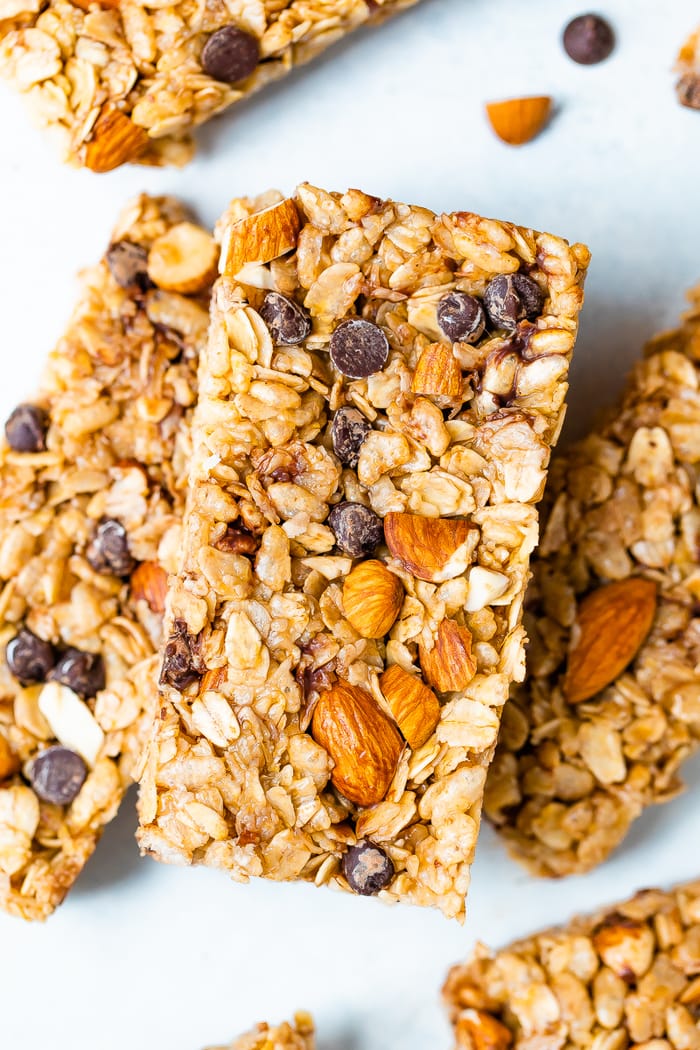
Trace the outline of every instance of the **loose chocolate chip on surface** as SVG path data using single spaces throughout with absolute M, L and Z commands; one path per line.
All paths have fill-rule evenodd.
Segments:
M 118 285 L 125 289 L 145 292 L 152 285 L 148 275 L 148 253 L 145 248 L 129 241 L 124 240 L 112 244 L 106 254 L 106 260 L 112 276 Z
M 365 378 L 384 368 L 389 356 L 389 345 L 386 335 L 379 327 L 368 321 L 358 318 L 352 318 L 342 322 L 334 331 L 330 340 L 330 357 L 336 368 L 345 375 L 352 379 Z
M 29 771 L 29 779 L 37 795 L 45 802 L 66 806 L 76 798 L 87 776 L 87 767 L 82 757 L 75 752 L 57 744 L 42 752 L 31 764 Z
M 173 630 L 165 646 L 163 662 L 160 679 L 160 684 L 169 685 L 181 690 L 199 679 L 200 675 L 195 668 L 193 662 L 192 646 L 194 639 L 188 632 L 187 625 L 184 620 L 175 620 Z
M 437 319 L 439 328 L 446 337 L 453 341 L 476 343 L 483 333 L 485 326 L 485 315 L 482 305 L 475 297 L 460 291 L 454 291 L 442 298 L 437 306 Z
M 502 274 L 493 279 L 487 286 L 484 295 L 484 302 L 490 321 L 497 327 L 515 329 L 520 320 L 532 320 L 541 314 L 544 303 L 544 297 L 537 283 L 526 275 L 518 273 L 514 274 Z
M 384 532 L 382 519 L 370 508 L 355 502 L 344 502 L 334 507 L 329 516 L 328 522 L 335 535 L 338 546 L 347 554 L 356 557 L 372 553 L 383 540 Z
M 99 691 L 105 687 L 105 674 L 103 661 L 101 655 L 70 647 L 63 652 L 54 668 L 48 676 L 49 680 L 56 681 L 68 687 L 84 699 L 95 696 Z
M 566 25 L 563 35 L 563 46 L 568 56 L 577 63 L 587 65 L 596 64 L 606 59 L 613 50 L 615 42 L 614 33 L 609 23 L 599 15 L 588 13 L 575 18 Z
M 681 77 L 676 86 L 676 91 L 679 102 L 684 106 L 693 109 L 700 110 L 700 76 L 693 73 L 688 73 Z
M 343 857 L 342 866 L 343 873 L 353 891 L 358 894 L 365 896 L 376 895 L 390 883 L 395 871 L 392 861 L 382 849 L 370 842 L 362 842 L 349 848 Z
M 129 550 L 127 533 L 123 525 L 118 520 L 105 518 L 99 522 L 93 539 L 87 548 L 86 555 L 88 561 L 95 571 L 102 574 L 112 574 L 123 577 L 131 575 L 136 563 Z
M 22 628 L 15 637 L 8 642 L 6 649 L 6 660 L 11 673 L 24 685 L 45 681 L 55 662 L 55 656 L 52 644 L 40 638 L 27 628 Z
M 340 407 L 334 416 L 331 428 L 331 437 L 335 453 L 342 464 L 355 469 L 358 463 L 360 449 L 371 428 L 370 424 L 358 409 L 346 407 Z
M 311 332 L 311 321 L 309 316 L 295 301 L 276 292 L 272 291 L 267 293 L 260 310 L 260 314 L 271 333 L 274 343 L 281 345 L 293 345 L 302 341 Z
M 201 59 L 202 66 L 205 72 L 214 79 L 231 84 L 235 83 L 249 76 L 255 69 L 259 61 L 260 53 L 259 43 L 256 37 L 233 25 L 227 25 L 212 33 L 203 48 Z
M 5 434 L 9 445 L 14 451 L 23 452 L 39 452 L 46 450 L 46 435 L 49 423 L 48 413 L 41 407 L 28 403 L 24 403 L 16 407 L 7 420 L 5 426 Z

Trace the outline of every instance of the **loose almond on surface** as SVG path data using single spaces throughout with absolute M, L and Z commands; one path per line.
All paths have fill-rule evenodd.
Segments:
M 360 806 L 370 806 L 383 800 L 392 782 L 404 745 L 398 730 L 367 691 L 339 680 L 328 692 L 322 693 L 315 707 L 312 722 L 312 737 L 328 752 L 334 763 L 330 781 L 346 798 Z
M 153 612 L 160 613 L 164 612 L 167 587 L 167 572 L 156 562 L 148 561 L 140 563 L 131 576 L 131 592 L 133 601 L 145 600 Z
M 379 685 L 391 711 L 404 737 L 410 746 L 415 749 L 423 745 L 432 734 L 440 719 L 440 705 L 434 693 L 421 680 L 418 676 L 411 674 L 397 665 L 392 665 L 379 677 Z
M 419 646 L 420 664 L 426 679 L 433 687 L 441 692 L 463 690 L 473 678 L 476 670 L 476 663 L 472 655 L 472 635 L 468 628 L 447 617 L 439 625 L 433 648 L 429 650 L 423 646 Z
M 486 103 L 486 112 L 490 123 L 497 136 L 506 143 L 515 146 L 524 144 L 532 140 L 543 130 L 551 117 L 553 102 L 550 96 L 531 96 Z
M 570 653 L 563 684 L 564 695 L 570 703 L 575 704 L 591 698 L 613 682 L 633 661 L 651 629 L 657 606 L 657 587 L 653 581 L 636 577 L 607 584 L 588 594 L 579 604 L 577 619 L 578 636 Z
M 430 518 L 404 512 L 389 512 L 384 519 L 385 539 L 390 551 L 410 573 L 420 579 L 432 582 L 442 582 L 462 574 L 471 562 L 479 537 L 479 529 L 464 519 L 454 518 Z
M 288 198 L 260 212 L 255 213 L 231 226 L 222 247 L 220 271 L 226 276 L 235 277 L 247 263 L 267 263 L 295 248 L 300 228 L 300 218 L 294 201 Z
M 400 579 L 378 560 L 371 559 L 357 565 L 348 575 L 343 586 L 343 606 L 347 619 L 363 638 L 380 638 L 387 634 L 393 625 L 400 611 L 404 597 L 404 589 Z
M 153 242 L 148 257 L 148 275 L 155 285 L 164 290 L 188 295 L 204 290 L 214 279 L 217 271 L 218 249 L 213 237 L 200 227 L 190 222 L 183 222 L 172 227 Z
M 136 160 L 147 148 L 149 141 L 146 131 L 138 126 L 120 110 L 107 106 L 102 110 L 95 123 L 91 140 L 86 144 L 85 163 L 88 168 L 97 173 L 106 173 L 130 161 Z
M 416 366 L 412 383 L 412 392 L 438 398 L 444 398 L 448 401 L 460 397 L 462 386 L 462 372 L 450 346 L 443 343 L 435 343 L 428 346 L 423 350 Z

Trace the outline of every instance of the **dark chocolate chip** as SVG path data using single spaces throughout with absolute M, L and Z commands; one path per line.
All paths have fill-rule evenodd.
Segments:
M 272 291 L 267 293 L 260 310 L 260 314 L 271 333 L 274 343 L 281 345 L 293 345 L 301 342 L 311 332 L 311 321 L 306 311 L 293 300 L 286 297 L 276 292 Z
M 14 451 L 23 452 L 39 452 L 46 450 L 46 436 L 49 424 L 49 418 L 47 412 L 41 407 L 27 403 L 23 403 L 16 407 L 7 420 L 5 426 L 5 434 L 9 445 Z
M 563 35 L 563 46 L 568 56 L 577 63 L 587 65 L 597 64 L 610 56 L 615 44 L 615 39 L 612 27 L 605 19 L 593 13 L 588 13 L 575 18 L 566 25 Z
M 119 520 L 106 518 L 98 523 L 95 534 L 86 551 L 87 560 L 95 571 L 102 574 L 111 574 L 122 577 L 130 576 L 136 564 L 129 550 L 127 532 Z
M 106 254 L 106 260 L 112 276 L 118 285 L 127 290 L 146 292 L 152 285 L 148 275 L 148 251 L 142 246 L 126 240 L 122 240 L 111 245 Z
M 331 437 L 335 453 L 342 464 L 355 469 L 358 464 L 360 449 L 371 428 L 370 424 L 358 409 L 346 407 L 340 407 L 334 416 L 331 428 Z
M 521 320 L 533 320 L 541 314 L 544 303 L 544 296 L 536 282 L 526 275 L 517 273 L 515 274 L 501 274 L 489 282 L 484 293 L 484 304 L 490 320 L 494 326 L 514 330 Z
M 55 664 L 55 655 L 52 645 L 48 642 L 40 638 L 27 628 L 22 628 L 15 637 L 8 642 L 6 649 L 6 660 L 11 673 L 25 686 L 33 683 L 44 682 Z
M 59 805 L 67 805 L 76 798 L 87 776 L 87 767 L 81 756 L 66 747 L 55 745 L 42 752 L 31 764 L 29 771 L 29 779 L 36 793 L 43 801 Z
M 204 71 L 211 77 L 219 81 L 233 84 L 249 76 L 257 67 L 260 57 L 259 43 L 256 37 L 234 25 L 227 25 L 215 31 L 209 38 L 202 49 L 201 62 Z
M 340 372 L 352 379 L 365 378 L 384 368 L 389 357 L 389 345 L 386 335 L 379 327 L 368 321 L 358 318 L 352 318 L 342 322 L 334 331 L 330 340 L 330 356 L 333 363 Z
M 680 78 L 676 86 L 677 97 L 680 103 L 684 106 L 693 109 L 700 110 L 700 76 L 694 73 L 688 73 Z
M 84 699 L 94 696 L 105 687 L 105 673 L 103 661 L 101 655 L 70 647 L 62 653 L 55 667 L 48 676 L 49 680 L 56 681 L 68 687 Z
M 173 630 L 165 646 L 160 681 L 161 685 L 170 685 L 177 689 L 182 690 L 192 683 L 198 680 L 200 676 L 194 666 L 192 649 L 195 639 L 189 634 L 186 622 L 182 620 L 176 620 L 173 626 Z
M 354 557 L 371 554 L 383 540 L 384 536 L 383 520 L 371 509 L 357 502 L 344 502 L 333 508 L 327 520 L 336 537 L 337 545 L 346 553 Z
M 353 891 L 359 895 L 368 896 L 375 895 L 388 886 L 394 875 L 394 866 L 390 858 L 381 848 L 370 842 L 361 842 L 349 848 L 343 857 L 342 866 L 343 873 Z
M 437 308 L 437 319 L 440 330 L 449 340 L 471 343 L 476 343 L 483 333 L 485 326 L 485 316 L 483 308 L 478 299 L 466 293 L 459 291 L 454 291 L 441 298 Z

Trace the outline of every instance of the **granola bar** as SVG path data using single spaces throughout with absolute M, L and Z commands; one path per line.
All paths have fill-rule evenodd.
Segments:
M 467 964 L 452 968 L 442 993 L 454 1028 L 455 1045 L 464 1050 L 557 1050 L 564 1047 L 622 1050 L 629 1045 L 654 1050 L 695 1050 L 699 1044 L 698 1019 L 700 1015 L 700 880 L 663 892 L 655 889 L 639 891 L 632 899 L 590 917 L 578 918 L 564 927 L 541 932 L 494 953 L 480 944 Z
M 151 699 L 157 696 L 155 651 L 161 635 L 166 579 L 179 539 L 189 448 L 188 418 L 195 396 L 197 353 L 208 326 L 208 293 L 218 254 L 212 236 L 193 224 L 184 208 L 173 199 L 141 197 L 124 209 L 105 259 L 83 275 L 80 299 L 66 332 L 51 355 L 38 397 L 14 410 L 6 424 L 0 461 L 0 908 L 28 919 L 44 919 L 63 898 L 96 845 L 102 828 L 113 816 L 136 768 L 142 735 L 152 720 Z
M 226 1046 L 212 1047 L 208 1050 L 315 1050 L 315 1041 L 314 1022 L 308 1013 L 296 1013 L 293 1023 L 284 1022 L 276 1026 L 261 1023 L 249 1032 L 239 1037 Z
M 700 742 L 700 640 L 698 551 L 700 546 L 699 472 L 700 456 L 700 292 L 697 288 L 681 328 L 653 339 L 631 376 L 620 403 L 601 426 L 553 462 L 544 503 L 542 542 L 532 562 L 533 580 L 528 593 L 525 620 L 530 640 L 526 684 L 516 689 L 504 715 L 498 751 L 487 782 L 485 810 L 515 857 L 538 875 L 558 876 L 586 871 L 607 858 L 646 806 L 672 798 L 682 788 L 677 769 Z
M 700 28 L 690 35 L 683 45 L 677 59 L 676 70 L 679 74 L 676 86 L 677 98 L 682 105 L 692 109 L 700 109 Z
M 186 164 L 193 152 L 191 130 L 316 55 L 361 25 L 378 23 L 415 4 L 417 0 L 224 0 L 199 5 L 174 0 L 147 5 L 129 0 L 0 0 L 0 75 L 25 96 L 33 122 L 52 133 L 65 159 L 102 173 L 130 161 L 151 164 Z
M 559 431 L 588 255 L 583 246 L 465 212 L 441 215 L 350 190 L 344 196 L 301 184 L 294 196 L 234 201 L 222 224 L 222 274 L 213 296 L 209 343 L 201 362 L 182 558 L 170 588 L 159 710 L 141 789 L 141 846 L 163 861 L 221 866 L 237 878 L 298 879 L 440 907 L 447 916 L 462 916 L 485 779 L 510 681 L 523 676 L 522 600 L 551 446 Z

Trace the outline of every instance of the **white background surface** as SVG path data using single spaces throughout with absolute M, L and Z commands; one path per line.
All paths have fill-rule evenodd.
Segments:
M 61 168 L 46 142 L 26 125 L 21 104 L 4 89 L 0 94 L 0 178 L 2 326 L 1 418 L 33 388 L 43 357 L 67 320 L 75 294 L 74 272 L 101 254 L 118 209 L 128 196 L 142 189 L 181 194 L 211 223 L 232 196 L 276 184 L 287 191 L 304 178 L 338 190 L 350 185 L 439 209 L 468 208 L 587 241 L 594 255 L 573 379 L 568 436 L 580 432 L 597 409 L 611 399 L 646 336 L 676 320 L 685 288 L 700 279 L 700 116 L 676 105 L 670 68 L 679 45 L 698 17 L 697 0 L 599 0 L 618 30 L 618 49 L 605 65 L 575 67 L 559 48 L 560 27 L 583 8 L 571 0 L 424 0 L 421 5 L 376 32 L 360 34 L 312 67 L 203 130 L 198 160 L 183 172 L 131 169 L 103 176 Z M 132 837 L 135 821 L 130 796 L 66 904 L 43 928 L 0 916 L 0 1050 L 192 1050 L 224 1040 L 261 1018 L 280 1019 L 301 1006 L 315 1011 L 324 1050 L 447 1050 L 449 1039 L 436 997 L 448 964 L 464 956 L 477 937 L 495 944 L 651 884 L 664 884 L 700 874 L 700 761 L 685 770 L 694 792 L 643 817 L 611 862 L 587 877 L 553 883 L 534 881 L 512 863 L 488 828 L 480 840 L 466 928 L 417 909 L 393 908 L 304 886 L 232 885 L 222 873 L 164 868 L 138 858 Z M 522 93 L 552 93 L 560 109 L 548 132 L 517 152 L 495 141 L 482 116 L 483 100 Z

